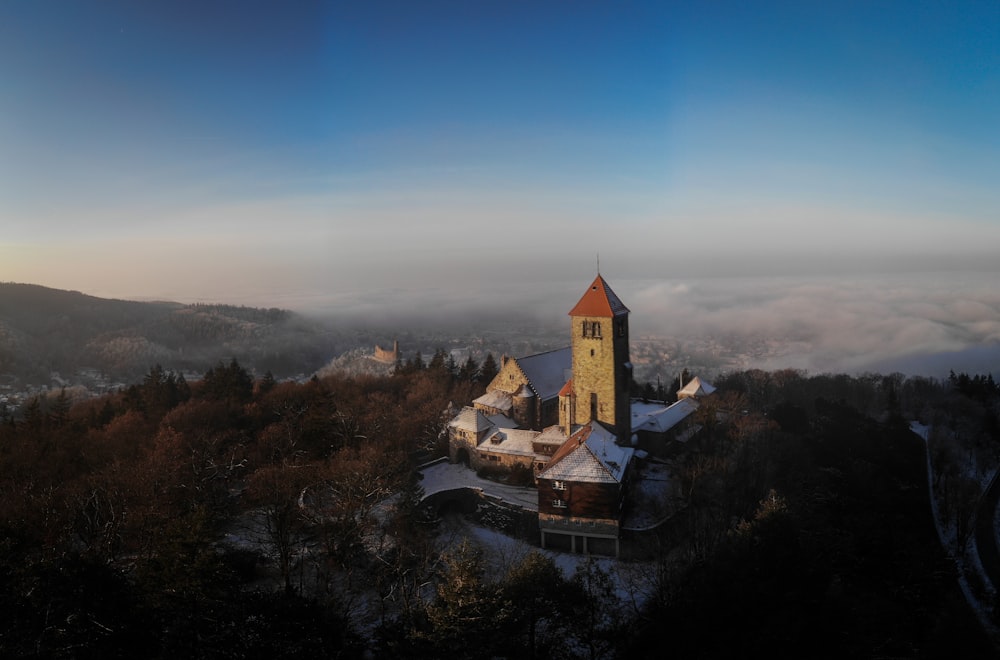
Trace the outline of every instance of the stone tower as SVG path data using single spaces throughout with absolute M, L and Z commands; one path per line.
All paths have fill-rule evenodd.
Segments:
M 568 432 L 574 424 L 584 425 L 593 420 L 602 422 L 616 433 L 619 444 L 628 445 L 631 441 L 631 425 L 629 392 L 632 373 L 629 350 L 628 309 L 611 289 L 599 273 L 596 278 L 569 314 L 571 318 L 572 384 L 561 393 L 560 412 L 560 423 Z

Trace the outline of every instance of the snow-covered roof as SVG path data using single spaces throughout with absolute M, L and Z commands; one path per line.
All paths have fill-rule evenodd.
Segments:
M 523 429 L 505 429 L 498 429 L 485 440 L 478 448 L 482 451 L 497 453 L 534 456 L 532 441 L 539 435 L 538 431 Z
M 512 409 L 512 398 L 510 393 L 499 390 L 493 390 L 486 393 L 473 401 L 474 404 L 478 404 L 483 406 L 500 410 L 508 411 Z
M 518 366 L 525 375 L 532 387 L 541 399 L 547 399 L 557 396 L 560 390 L 567 380 L 572 367 L 571 347 L 562 348 L 519 358 L 515 358 Z
M 664 432 L 672 428 L 698 409 L 699 403 L 693 398 L 684 398 L 668 406 L 662 403 L 644 403 L 640 401 L 632 401 L 631 406 L 631 426 L 632 432 L 643 431 Z
M 466 406 L 447 424 L 451 427 L 467 431 L 472 431 L 478 433 L 492 427 L 492 424 L 483 412 L 470 406 Z
M 621 483 L 635 449 L 618 446 L 615 435 L 599 424 L 588 424 L 577 430 L 555 454 L 544 471 L 538 476 L 545 479 L 595 483 Z
M 717 389 L 710 384 L 702 381 L 697 377 L 695 377 L 678 392 L 678 398 L 703 396 L 711 394 Z
M 542 430 L 536 441 L 554 444 L 561 444 L 567 440 L 567 437 L 562 427 L 558 425 L 552 425 Z
M 570 316 L 612 317 L 628 314 L 629 310 L 612 290 L 599 273 L 590 287 L 584 294 L 579 301 L 569 313 Z
M 519 424 L 514 420 L 502 414 L 498 414 L 496 415 L 487 415 L 488 420 L 495 426 L 502 429 L 508 428 L 513 429 L 519 428 Z

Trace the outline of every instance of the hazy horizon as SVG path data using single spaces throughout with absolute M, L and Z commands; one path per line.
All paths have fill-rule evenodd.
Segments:
M 1000 375 L 1000 292 L 993 272 L 884 273 L 825 276 L 696 277 L 671 279 L 617 278 L 604 271 L 604 276 L 630 309 L 632 339 L 641 341 L 648 337 L 673 340 L 692 347 L 705 337 L 717 340 L 726 348 L 733 349 L 768 343 L 774 354 L 753 360 L 745 367 L 772 370 L 790 368 L 813 373 L 900 373 L 943 378 L 951 371 Z M 520 282 L 486 293 L 482 288 L 469 286 L 379 289 L 332 294 L 289 291 L 248 299 L 179 300 L 160 297 L 132 297 L 126 299 L 228 304 L 287 309 L 343 330 L 358 327 L 385 332 L 384 342 L 398 333 L 467 335 L 470 330 L 520 328 L 536 335 L 569 336 L 568 311 L 590 283 L 593 272 L 576 281 L 551 279 L 538 282 Z
M 985 2 L 803 5 L 795 2 L 646 3 L 574 5 L 498 2 L 361 3 L 121 2 L 88 5 L 0 3 L 0 280 L 33 283 L 106 297 L 279 306 L 302 311 L 333 307 L 369 317 L 546 309 L 541 300 L 559 306 L 601 269 L 636 313 L 635 323 L 689 332 L 751 331 L 789 340 L 806 366 L 891 364 L 930 352 L 970 352 L 992 372 L 1000 306 L 993 292 L 1000 280 L 1000 4 Z

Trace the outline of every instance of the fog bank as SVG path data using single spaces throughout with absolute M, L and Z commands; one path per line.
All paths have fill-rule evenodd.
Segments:
M 824 277 L 774 277 L 643 280 L 604 276 L 630 309 L 632 336 L 671 337 L 685 342 L 711 336 L 735 352 L 748 352 L 755 345 L 758 356 L 749 366 L 765 369 L 794 368 L 814 373 L 879 371 L 943 377 L 950 370 L 1000 374 L 1000 276 L 982 271 Z M 477 282 L 417 289 L 401 287 L 296 300 L 301 310 L 323 315 L 337 322 L 406 328 L 530 327 L 568 333 L 567 313 L 588 285 L 584 282 L 548 281 L 539 284 L 487 285 Z

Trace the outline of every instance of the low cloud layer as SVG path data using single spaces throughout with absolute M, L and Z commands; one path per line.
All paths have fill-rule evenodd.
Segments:
M 699 280 L 688 282 L 637 283 L 629 302 L 636 313 L 633 328 L 687 338 L 703 334 L 729 339 L 734 343 L 764 340 L 773 346 L 773 352 L 759 368 L 799 368 L 814 372 L 899 371 L 940 376 L 952 368 L 983 373 L 1000 371 L 1000 297 L 996 274 L 940 273 L 830 278 L 771 278 Z
M 909 375 L 946 376 L 949 370 L 1000 374 L 1000 290 L 995 273 L 947 273 L 850 276 L 821 278 L 810 277 L 643 280 L 608 278 L 609 283 L 630 308 L 633 339 L 645 336 L 671 338 L 686 344 L 709 336 L 730 351 L 750 356 L 747 365 L 764 369 L 797 368 L 813 373 L 902 372 Z M 341 295 L 334 300 L 318 296 L 308 306 L 340 321 L 361 320 L 371 326 L 430 327 L 449 329 L 529 327 L 560 332 L 568 328 L 567 312 L 583 292 L 587 284 L 550 280 L 541 284 L 508 286 L 472 281 L 422 289 L 405 288 Z

